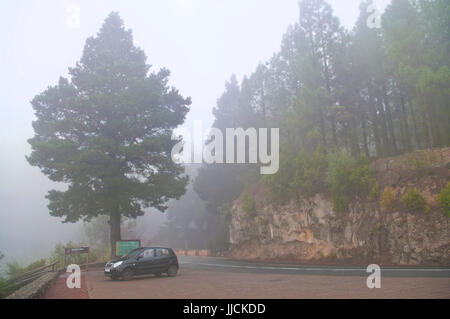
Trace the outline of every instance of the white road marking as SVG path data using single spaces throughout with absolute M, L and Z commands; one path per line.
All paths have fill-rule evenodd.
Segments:
M 297 271 L 301 270 L 306 271 L 358 271 L 366 272 L 366 268 L 307 268 L 285 267 L 256 266 L 232 265 L 219 264 L 203 263 L 196 263 L 188 262 L 186 263 L 208 266 L 218 267 L 241 268 L 251 269 L 274 270 L 293 270 Z M 420 268 L 416 269 L 398 268 L 382 268 L 382 271 L 407 271 L 412 272 L 410 271 L 426 272 L 430 271 L 431 272 L 450 272 L 450 269 L 435 269 L 437 268 L 430 269 L 426 269 Z

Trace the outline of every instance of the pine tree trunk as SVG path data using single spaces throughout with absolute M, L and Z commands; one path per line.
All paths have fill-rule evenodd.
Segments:
M 322 138 L 322 142 L 325 148 L 326 150 L 327 148 L 326 133 L 325 116 L 323 110 L 323 106 L 321 105 L 320 104 L 319 109 L 320 123 Z
M 408 122 L 408 118 L 406 110 L 405 101 L 405 99 L 403 93 L 400 93 L 400 99 L 402 115 L 404 127 L 404 130 L 403 143 L 406 149 L 409 153 L 412 149 L 411 144 L 411 140 L 409 135 L 410 131 Z
M 111 259 L 115 259 L 117 257 L 116 254 L 116 241 L 120 241 L 121 240 L 120 227 L 120 213 L 116 212 L 112 212 L 114 213 L 111 213 L 109 222 L 110 226 L 110 239 L 111 255 Z
M 392 154 L 390 155 L 395 155 L 398 153 L 394 127 L 392 118 L 392 114 L 386 89 L 386 88 L 383 84 L 383 99 L 384 101 L 388 127 L 391 143 L 391 148 Z
M 365 155 L 367 159 L 370 159 L 370 154 L 367 140 L 368 140 L 366 124 L 366 120 L 364 114 L 361 119 L 362 132 L 363 136 L 363 146 Z
M 355 117 L 352 116 L 350 121 L 351 125 L 351 127 L 350 131 L 346 134 L 349 139 L 350 147 L 352 155 L 356 157 L 358 156 L 359 158 L 361 152 L 360 147 L 358 140 L 358 135 L 357 137 L 356 129 L 357 125 Z M 349 130 L 347 126 L 347 131 Z
M 426 121 L 424 121 L 425 127 L 426 125 L 426 130 L 428 134 L 429 146 L 429 148 L 431 148 L 435 147 L 435 141 L 431 125 L 432 125 L 432 118 L 428 109 L 425 114 L 426 118 Z
M 435 105 L 432 97 L 428 98 L 430 99 L 426 99 L 429 101 L 428 106 L 428 110 L 430 121 L 430 126 L 432 127 L 433 141 L 433 147 L 442 147 L 440 130 L 438 118 L 435 111 Z
M 392 154 L 392 150 L 390 142 L 388 135 L 387 121 L 386 114 L 384 108 L 383 101 L 381 96 L 381 92 L 378 88 L 377 91 L 377 95 L 376 102 L 377 100 L 378 111 L 380 115 L 380 124 L 381 134 L 383 146 L 383 156 L 387 156 Z
M 415 139 L 416 139 L 416 148 L 420 149 L 421 147 L 421 139 L 420 141 L 418 130 L 416 118 L 414 109 L 414 105 L 412 103 L 410 99 L 408 99 L 408 104 L 410 107 L 411 114 L 413 126 Z
M 382 157 L 383 153 L 381 148 L 381 144 L 379 135 L 378 120 L 377 111 L 373 95 L 373 90 L 372 83 L 369 82 L 368 88 L 369 90 L 369 112 L 371 117 L 372 127 L 375 142 L 377 157 Z

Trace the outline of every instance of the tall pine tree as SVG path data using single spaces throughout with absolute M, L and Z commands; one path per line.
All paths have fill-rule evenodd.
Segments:
M 183 175 L 183 168 L 173 162 L 170 155 L 173 145 L 179 141 L 171 139 L 173 129 L 183 123 L 191 102 L 189 98 L 183 98 L 175 88 L 168 86 L 169 70 L 163 69 L 156 73 L 149 73 L 150 66 L 146 62 L 147 57 L 141 49 L 133 45 L 131 30 L 126 30 L 119 15 L 113 11 L 107 18 L 97 35 L 87 39 L 81 59 L 74 68 L 69 69 L 70 79 L 61 78 L 56 86 L 51 86 L 31 101 L 37 120 L 32 123 L 36 135 L 29 140 L 33 151 L 27 159 L 31 165 L 36 166 L 53 181 L 66 183 L 69 188 L 65 191 L 50 190 L 48 196 L 50 215 L 64 218 L 63 222 L 89 221 L 93 217 L 100 215 L 109 215 L 111 255 L 115 256 L 115 242 L 121 239 L 120 228 L 121 216 L 135 218 L 144 214 L 146 208 L 151 207 L 164 211 L 168 200 L 184 195 L 188 178 Z

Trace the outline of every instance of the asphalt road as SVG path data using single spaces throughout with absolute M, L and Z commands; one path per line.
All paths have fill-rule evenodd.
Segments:
M 258 273 L 275 274 L 329 276 L 368 276 L 367 267 L 359 266 L 341 266 L 288 264 L 242 261 L 233 260 L 225 258 L 209 257 L 201 257 L 179 256 L 180 267 L 201 270 L 209 270 L 231 272 Z M 394 267 L 390 266 L 388 267 L 381 267 L 381 275 L 384 277 L 405 278 L 418 277 L 422 278 L 437 277 L 450 278 L 450 267 Z
M 177 277 L 147 275 L 137 276 L 129 281 L 113 281 L 103 273 L 103 268 L 93 268 L 83 273 L 81 289 L 69 289 L 66 284 L 67 274 L 62 274 L 55 284 L 48 290 L 44 298 L 53 299 L 77 298 L 106 299 L 164 299 L 168 298 L 183 299 L 208 299 L 223 298 L 246 299 L 307 299 L 311 298 L 326 299 L 330 298 L 347 299 L 359 298 L 366 299 L 378 298 L 413 299 L 417 298 L 434 299 L 450 299 L 450 269 L 443 267 L 438 268 L 426 267 L 381 267 L 381 288 L 369 289 L 367 283 L 368 274 L 365 266 L 344 266 L 284 264 L 243 261 L 211 257 L 191 257 L 179 256 L 180 268 Z
M 173 298 L 178 299 L 208 299 L 223 298 L 246 299 L 307 299 L 311 298 L 326 299 L 330 298 L 347 299 L 360 298 L 364 299 L 381 298 L 391 298 L 412 299 L 416 298 L 437 299 L 443 298 L 450 299 L 450 270 L 443 268 L 386 267 L 381 269 L 381 288 L 370 289 L 367 285 L 368 274 L 365 267 L 349 266 L 330 266 L 279 264 L 230 260 L 222 258 L 202 257 L 179 257 L 180 268 L 177 277 L 156 277 L 152 275 L 138 276 L 129 281 L 114 281 L 104 276 L 102 268 L 90 269 L 86 274 L 87 296 L 92 299 L 114 299 L 118 298 L 159 299 Z M 65 294 L 69 298 L 73 298 L 69 291 L 61 289 L 50 295 L 61 299 Z

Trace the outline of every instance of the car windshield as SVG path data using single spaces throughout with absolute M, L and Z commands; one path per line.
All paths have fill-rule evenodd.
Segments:
M 128 258 L 133 257 L 139 254 L 142 250 L 142 248 L 136 248 L 125 255 L 122 257 Z

